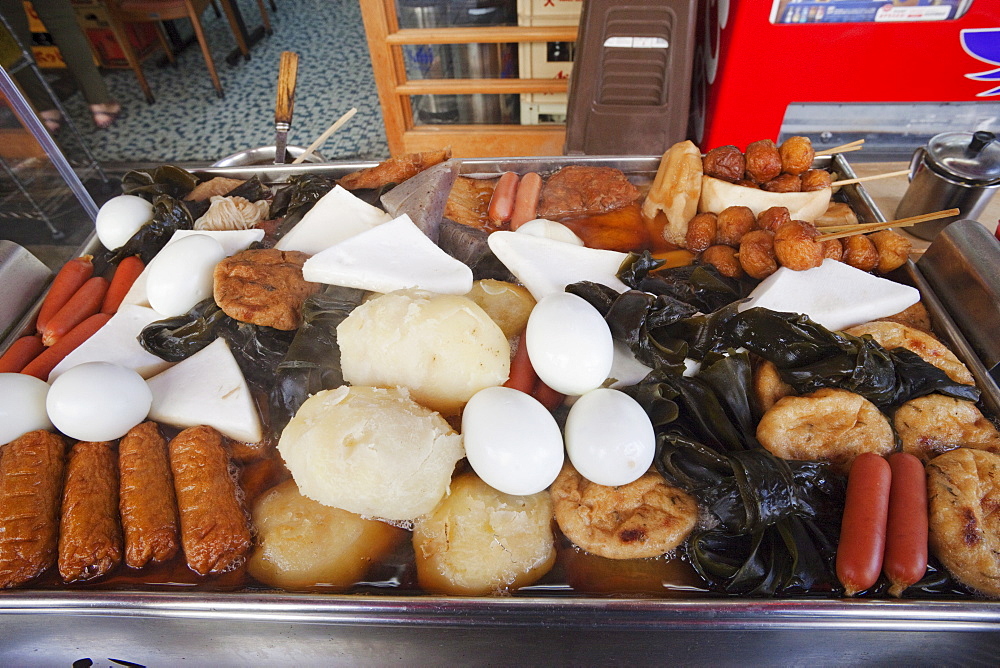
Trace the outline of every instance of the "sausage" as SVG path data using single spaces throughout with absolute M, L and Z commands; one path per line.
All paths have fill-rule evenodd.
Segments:
M 112 315 L 116 312 L 135 281 L 144 269 L 145 265 L 138 255 L 134 255 L 125 258 L 120 261 L 115 271 L 101 307 L 101 312 Z
M 223 436 L 212 427 L 199 426 L 185 429 L 169 443 L 169 454 L 180 518 L 181 540 L 188 566 L 200 575 L 223 573 L 241 565 L 251 545 L 251 537 L 247 515 L 241 504 L 237 483 L 230 471 L 230 460 L 223 443 Z
M 91 316 L 75 327 L 52 346 L 48 347 L 26 365 L 21 372 L 38 378 L 46 381 L 51 371 L 59 362 L 102 327 L 110 320 L 111 316 L 99 313 Z
M 493 224 L 498 225 L 509 222 L 514 211 L 515 199 L 520 178 L 515 172 L 506 172 L 497 181 L 487 210 L 488 218 Z
M 122 554 L 122 535 L 118 511 L 119 490 L 117 456 L 110 442 L 80 442 L 73 445 L 66 468 L 66 477 L 63 495 L 59 542 L 58 571 L 65 582 L 85 581 L 103 576 L 120 563 Z
M 47 346 L 52 346 L 62 337 L 89 317 L 99 313 L 110 282 L 102 277 L 93 277 L 86 282 L 48 321 L 45 326 L 39 328 L 39 332 L 42 336 L 43 343 Z
M 38 313 L 36 323 L 39 333 L 47 325 L 48 321 L 77 291 L 93 275 L 94 269 L 91 255 L 85 255 L 70 260 L 64 264 L 55 277 Z
M 514 208 L 510 220 L 510 230 L 515 230 L 524 223 L 535 219 L 539 200 L 543 184 L 541 176 L 534 172 L 529 172 L 522 177 L 517 187 Z
M 836 570 L 838 578 L 845 588 L 845 595 L 852 596 L 873 586 L 876 582 L 882 569 L 886 537 L 891 477 L 891 466 L 882 456 L 868 452 L 856 456 L 850 470 L 839 543 L 836 558 Z
M 526 343 L 526 337 L 522 335 L 517 349 L 512 358 L 508 380 L 502 386 L 517 390 L 531 395 L 539 379 L 531 364 Z
M 0 448 L 0 588 L 7 588 L 21 585 L 40 575 L 56 562 L 58 542 L 59 517 L 65 455 L 65 442 L 61 436 L 44 430 L 38 430 L 24 435 Z
M 898 598 L 906 588 L 920 581 L 926 572 L 928 561 L 928 508 L 926 474 L 922 462 L 912 454 L 897 451 L 888 460 L 891 470 L 891 482 L 889 500 L 886 541 L 883 570 L 890 583 L 889 593 Z
M 16 373 L 20 371 L 44 350 L 45 346 L 38 335 L 28 335 L 17 339 L 0 358 L 0 373 Z
M 146 422 L 132 428 L 119 442 L 120 510 L 124 535 L 125 563 L 132 568 L 142 568 L 150 562 L 159 563 L 172 559 L 179 549 L 177 504 L 166 444 L 155 422 Z

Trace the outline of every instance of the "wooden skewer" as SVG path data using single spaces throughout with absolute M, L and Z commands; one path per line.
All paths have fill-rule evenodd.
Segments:
M 886 178 L 908 175 L 911 171 L 907 169 L 888 173 L 872 175 L 850 179 L 835 181 L 832 182 L 831 187 L 835 187 L 870 181 Z
M 950 209 L 881 223 L 876 223 L 853 225 L 847 230 L 819 235 L 815 240 L 822 241 L 847 237 L 890 228 L 907 227 L 919 223 L 957 215 L 961 212 L 959 208 Z
M 295 158 L 291 164 L 299 164 L 303 162 L 313 153 L 350 119 L 357 113 L 357 108 L 352 108 L 344 114 L 316 139 L 302 154 Z
M 861 149 L 865 139 L 860 139 L 845 144 L 815 152 L 815 156 L 822 156 L 853 151 Z

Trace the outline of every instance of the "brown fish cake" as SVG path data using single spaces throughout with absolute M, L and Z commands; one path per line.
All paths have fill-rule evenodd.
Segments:
M 657 472 L 649 472 L 633 482 L 622 486 L 603 486 L 586 480 L 572 466 L 566 465 L 549 490 L 553 501 L 555 518 L 562 532 L 576 545 L 590 553 L 612 559 L 653 558 L 675 548 L 686 539 L 697 521 L 698 509 L 695 500 L 684 491 L 671 486 Z
M 149 421 L 132 428 L 119 442 L 120 508 L 124 535 L 125 563 L 132 568 L 142 568 L 150 562 L 160 563 L 173 558 L 180 546 L 178 531 L 178 512 L 166 441 L 155 422 Z
M 894 426 L 902 442 L 903 450 L 926 462 L 945 452 L 964 447 L 1000 454 L 1000 431 L 980 412 L 975 403 L 938 394 L 931 394 L 907 401 L 894 414 Z
M 117 455 L 111 442 L 88 442 L 80 441 L 73 446 L 66 467 L 66 477 L 63 495 L 59 543 L 58 571 L 65 582 L 86 581 L 105 575 L 120 563 L 122 556 L 122 532 L 119 520 L 119 488 Z
M 781 378 L 777 367 L 770 361 L 761 359 L 754 369 L 752 380 L 753 395 L 760 410 L 765 412 L 781 399 L 787 396 L 792 396 L 796 394 L 795 389 Z
M 899 347 L 905 348 L 917 354 L 925 361 L 944 371 L 953 381 L 966 384 L 974 384 L 974 378 L 966 366 L 942 343 L 931 335 L 909 326 L 894 322 L 882 321 L 874 321 L 846 329 L 846 333 L 855 336 L 871 335 L 882 347 L 888 350 Z
M 1000 515 L 997 511 L 1000 506 L 1000 456 L 979 450 L 960 448 L 941 455 L 927 465 L 927 476 L 929 511 L 929 544 L 931 551 L 954 576 L 965 585 L 992 597 L 1000 597 Z
M 926 333 L 930 333 L 932 329 L 930 315 L 922 301 L 917 303 L 895 314 L 877 319 L 881 321 L 893 322 L 917 329 Z
M 828 461 L 840 470 L 846 472 L 857 455 L 868 452 L 884 455 L 892 451 L 895 445 L 891 425 L 876 406 L 860 395 L 840 389 L 824 388 L 806 395 L 784 397 L 763 415 L 757 429 L 757 438 L 763 447 L 778 457 L 793 460 L 819 460 Z
M 272 248 L 244 250 L 217 263 L 214 272 L 214 300 L 227 315 L 239 321 L 286 331 L 297 329 L 302 323 L 302 310 L 305 299 L 319 290 L 320 284 L 307 281 L 303 278 L 302 268 L 309 255 L 296 251 L 287 251 Z

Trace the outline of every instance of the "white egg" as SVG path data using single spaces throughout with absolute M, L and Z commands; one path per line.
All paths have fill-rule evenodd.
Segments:
M 515 495 L 528 495 L 543 491 L 553 482 L 561 469 L 564 458 L 563 442 L 559 427 L 550 412 L 538 401 L 526 393 L 506 387 L 491 387 L 478 391 L 467 403 L 462 416 L 462 432 L 466 455 L 471 466 L 483 481 L 500 492 Z
M 0 373 L 0 437 L 0 445 L 8 443 L 29 432 L 41 429 L 51 430 L 53 426 L 46 413 L 46 396 L 50 388 L 46 382 L 32 376 L 19 373 Z
M 151 391 L 140 375 L 133 370 L 106 362 L 90 362 L 79 365 L 68 370 L 53 381 L 46 400 L 47 415 L 58 430 L 72 438 L 88 441 L 105 441 L 120 438 L 147 417 L 152 401 Z
M 565 427 L 565 440 L 567 453 L 572 464 L 582 476 L 594 483 L 609 486 L 625 485 L 637 479 L 649 469 L 655 453 L 655 432 L 647 414 L 637 402 L 625 393 L 610 388 L 602 388 L 591 391 L 579 398 L 570 410 Z
M 106 248 L 113 250 L 122 246 L 148 221 L 152 218 L 153 207 L 150 202 L 140 197 L 132 195 L 120 195 L 109 200 L 100 208 L 95 220 L 95 227 L 99 239 Z
M 535 219 L 526 222 L 519 226 L 516 231 L 521 233 L 563 242 L 579 246 L 585 246 L 584 241 L 567 226 L 561 223 L 545 219 Z
M 546 296 L 535 305 L 529 317 L 525 337 L 530 361 L 539 378 L 552 389 L 567 395 L 581 395 L 602 385 L 609 375 L 614 357 L 614 346 L 609 327 L 599 312 L 584 299 L 570 293 L 561 292 Z
M 216 265 L 226 257 L 225 251 L 219 241 L 207 235 L 196 234 L 181 239 L 164 247 L 149 264 L 146 284 L 147 298 L 151 307 L 160 314 L 170 317 L 184 314 L 199 302 L 213 295 L 213 273 Z

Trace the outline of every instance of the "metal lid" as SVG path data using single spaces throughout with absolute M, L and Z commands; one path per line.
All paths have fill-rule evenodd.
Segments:
M 969 182 L 986 185 L 1000 181 L 1000 141 L 992 132 L 978 131 L 973 133 L 959 132 L 944 133 L 937 135 L 930 140 L 926 149 L 932 163 L 937 169 L 947 175 Z

